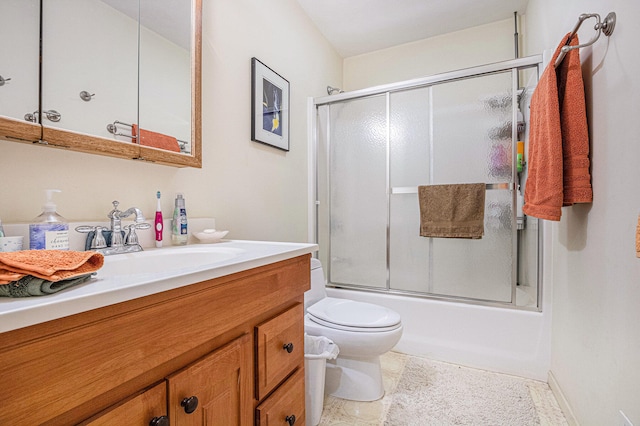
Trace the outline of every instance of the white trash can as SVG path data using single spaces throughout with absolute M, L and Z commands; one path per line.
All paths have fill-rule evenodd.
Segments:
M 339 350 L 338 346 L 329 339 L 323 336 L 310 336 L 305 333 L 305 396 L 306 426 L 315 426 L 319 424 L 322 414 L 324 398 L 326 359 L 334 359 L 338 356 Z

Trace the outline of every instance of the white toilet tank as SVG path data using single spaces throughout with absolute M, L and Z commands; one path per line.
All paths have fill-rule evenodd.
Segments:
M 325 285 L 325 280 L 321 262 L 315 258 L 311 258 L 311 289 L 304 294 L 305 313 L 307 308 L 327 296 Z

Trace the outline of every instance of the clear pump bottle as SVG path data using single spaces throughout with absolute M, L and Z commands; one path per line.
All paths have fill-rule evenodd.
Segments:
M 43 213 L 37 216 L 29 226 L 30 250 L 37 250 L 45 249 L 50 250 L 69 250 L 69 239 L 68 224 L 66 220 L 56 212 L 56 206 L 52 200 L 52 194 L 61 190 L 45 190 L 47 200 L 43 206 Z

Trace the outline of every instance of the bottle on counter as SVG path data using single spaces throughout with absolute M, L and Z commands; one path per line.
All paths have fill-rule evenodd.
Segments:
M 52 194 L 61 190 L 45 190 L 47 200 L 43 206 L 43 213 L 37 216 L 29 226 L 30 250 L 69 250 L 69 241 L 68 222 L 56 212 L 56 206 L 52 200 Z
M 172 223 L 172 245 L 186 245 L 188 240 L 188 230 L 186 210 L 185 205 L 185 201 L 182 194 L 178 193 L 175 200 L 175 205 Z

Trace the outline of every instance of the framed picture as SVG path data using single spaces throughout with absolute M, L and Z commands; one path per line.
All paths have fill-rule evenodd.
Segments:
M 252 61 L 252 109 L 251 140 L 276 147 L 285 151 L 289 151 L 289 100 L 289 82 L 254 57 Z

